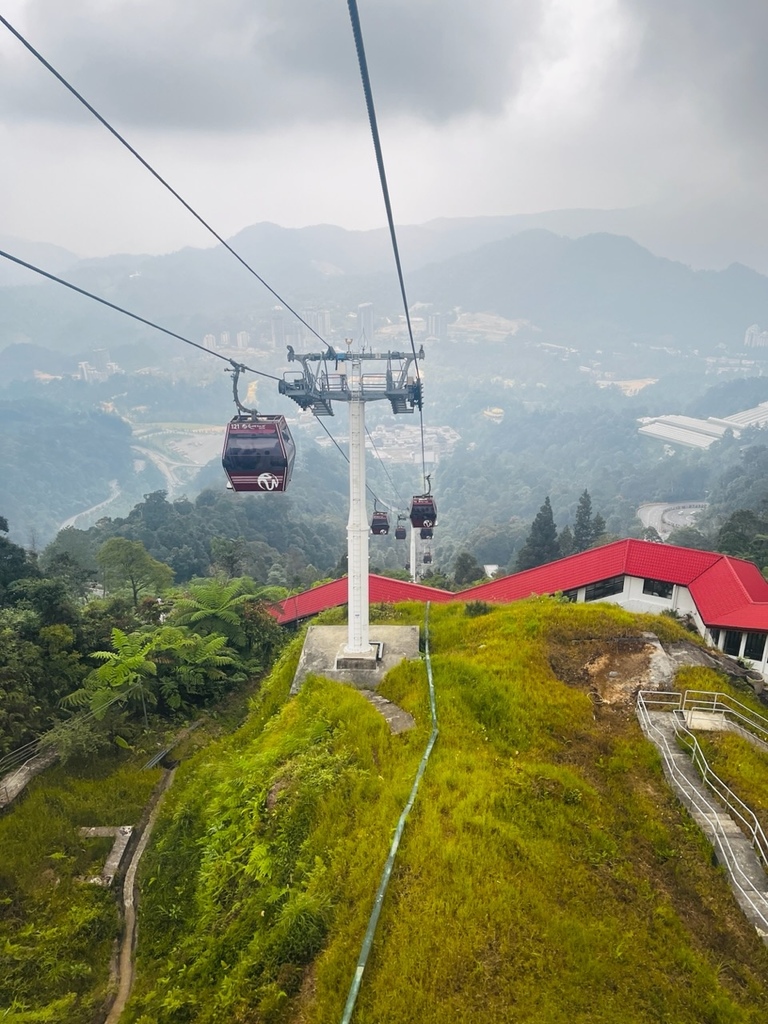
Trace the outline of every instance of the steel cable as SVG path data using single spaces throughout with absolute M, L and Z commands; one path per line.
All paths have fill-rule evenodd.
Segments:
M 38 267 L 7 252 L 0 250 L 0 256 L 35 273 L 135 320 L 143 324 L 194 347 L 229 364 L 234 365 L 232 360 L 152 321 L 124 308 Z M 281 378 L 255 369 L 244 364 L 237 364 L 243 366 L 247 371 L 278 382 Z
M 250 265 L 168 182 L 82 95 L 5 17 L 0 14 L 0 21 L 18 40 L 93 116 L 160 182 L 209 233 L 293 315 L 314 335 L 324 344 L 328 344 L 279 293 L 266 282 Z
M 348 0 L 348 5 L 369 120 L 389 229 L 411 348 L 414 356 L 417 380 L 420 388 L 418 405 L 419 409 L 423 479 L 425 490 L 427 484 L 423 413 L 423 395 L 421 387 L 421 380 L 404 280 L 381 145 L 366 58 L 358 9 L 356 0 Z

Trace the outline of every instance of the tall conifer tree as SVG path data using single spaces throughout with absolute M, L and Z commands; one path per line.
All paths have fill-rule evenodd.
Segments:
M 574 551 L 579 552 L 586 550 L 592 542 L 593 538 L 592 505 L 589 493 L 585 488 L 579 500 L 574 524 L 573 533 Z
M 523 547 L 519 552 L 516 564 L 516 570 L 520 571 L 538 566 L 558 559 L 561 554 L 549 496 L 548 495 L 532 523 L 529 535 Z

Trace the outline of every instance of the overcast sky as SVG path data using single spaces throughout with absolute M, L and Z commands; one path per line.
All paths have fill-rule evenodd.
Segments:
M 398 223 L 422 223 L 434 217 L 524 213 L 561 208 L 700 203 L 764 206 L 768 134 L 765 129 L 768 68 L 768 0 L 358 0 L 395 214 Z M 339 0 L 4 0 L 2 13 L 222 234 L 231 235 L 246 225 L 267 219 L 289 227 L 332 222 L 352 229 L 382 226 L 384 216 L 346 3 Z M 169 251 L 185 245 L 209 245 L 211 239 L 13 36 L 0 24 L 0 233 L 64 246 L 83 255 Z

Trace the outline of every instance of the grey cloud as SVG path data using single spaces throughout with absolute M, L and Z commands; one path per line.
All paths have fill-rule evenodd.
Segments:
M 638 41 L 637 64 L 626 88 L 641 87 L 652 92 L 667 108 L 671 104 L 692 112 L 701 124 L 713 129 L 726 141 L 746 149 L 764 149 L 768 138 L 765 128 L 765 108 L 768 95 L 768 4 L 763 0 L 622 0 L 624 8 L 635 22 Z
M 349 18 L 344 0 L 207 0 L 206 4 L 184 0 L 114 0 L 109 7 L 94 1 L 80 3 L 76 13 L 58 0 L 29 0 L 24 31 L 32 44 L 104 114 L 123 125 L 212 130 L 261 130 L 288 124 L 350 120 L 365 116 Z M 383 114 L 405 113 L 437 124 L 470 113 L 496 114 L 516 91 L 543 5 L 519 0 L 361 0 L 360 13 L 377 108 Z M 0 69 L 0 116 L 8 120 L 67 120 L 82 117 L 75 103 L 19 43 L 15 54 L 8 42 Z

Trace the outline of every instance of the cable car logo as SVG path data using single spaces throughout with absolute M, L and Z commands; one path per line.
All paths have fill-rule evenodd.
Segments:
M 428 519 L 423 519 L 422 523 L 423 527 L 428 528 L 432 527 L 434 524 L 432 520 Z
M 257 485 L 259 489 L 267 491 L 272 491 L 280 487 L 280 479 L 272 473 L 261 473 L 257 479 Z

